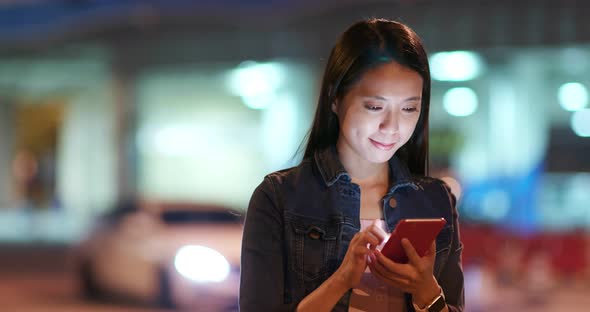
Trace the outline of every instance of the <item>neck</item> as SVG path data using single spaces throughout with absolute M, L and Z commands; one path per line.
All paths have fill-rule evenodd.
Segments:
M 385 186 L 389 185 L 389 172 L 386 168 L 382 170 L 380 169 L 374 172 L 370 172 L 364 171 L 360 174 L 355 175 L 354 173 L 350 173 L 352 182 L 359 185 L 368 186 L 374 186 L 378 185 Z
M 338 154 L 341 162 L 344 168 L 351 177 L 352 182 L 361 185 L 371 185 L 378 184 L 389 185 L 389 165 L 387 162 L 383 163 L 371 163 L 365 160 L 362 160 L 356 157 L 350 157 L 350 153 L 343 153 L 339 150 Z

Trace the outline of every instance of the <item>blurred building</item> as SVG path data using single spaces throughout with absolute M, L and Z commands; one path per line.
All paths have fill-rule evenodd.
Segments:
M 234 0 L 212 1 L 22 1 L 0 1 L 0 145 L 0 221 L 14 226 L 0 226 L 0 239 L 31 239 L 31 223 L 44 239 L 74 241 L 94 217 L 109 210 L 116 201 L 129 196 L 218 203 L 245 209 L 252 190 L 268 172 L 298 163 L 297 150 L 310 126 L 324 63 L 338 34 L 354 20 L 374 16 L 401 20 L 414 28 L 423 39 L 430 55 L 433 79 L 431 119 L 431 155 L 434 174 L 452 176 L 462 188 L 460 207 L 464 221 L 497 224 L 528 233 L 545 229 L 590 228 L 588 156 L 590 152 L 588 97 L 590 82 L 590 6 L 584 1 L 476 1 L 382 0 L 360 1 L 240 1 Z

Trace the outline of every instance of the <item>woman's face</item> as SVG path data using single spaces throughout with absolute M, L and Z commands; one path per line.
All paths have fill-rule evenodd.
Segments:
M 417 72 L 396 62 L 390 62 L 367 71 L 355 85 L 341 98 L 332 104 L 332 109 L 338 116 L 340 130 L 337 145 L 340 156 L 357 163 L 383 163 L 388 161 L 400 147 L 406 143 L 412 135 L 420 116 L 423 79 Z

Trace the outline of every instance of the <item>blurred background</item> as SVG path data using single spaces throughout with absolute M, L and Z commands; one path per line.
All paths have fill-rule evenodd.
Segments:
M 355 20 L 370 17 L 392 18 L 408 24 L 421 36 L 429 53 L 432 75 L 430 158 L 432 175 L 446 179 L 460 199 L 467 311 L 584 311 L 590 302 L 590 169 L 590 18 L 590 3 L 582 0 L 453 0 L 445 1 L 423 0 L 243 0 L 0 0 L 0 305 L 11 311 L 164 311 L 173 310 L 236 311 L 239 245 L 243 215 L 252 191 L 269 172 L 298 164 L 297 150 L 310 127 L 325 61 L 338 35 Z

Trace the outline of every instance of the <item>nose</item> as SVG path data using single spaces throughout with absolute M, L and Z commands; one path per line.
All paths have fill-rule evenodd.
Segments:
M 398 132 L 399 131 L 399 127 L 398 114 L 394 112 L 390 112 L 389 114 L 385 114 L 385 116 L 381 122 L 379 126 L 380 133 L 381 132 L 385 134 L 394 134 Z

